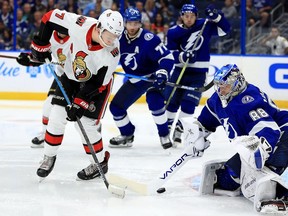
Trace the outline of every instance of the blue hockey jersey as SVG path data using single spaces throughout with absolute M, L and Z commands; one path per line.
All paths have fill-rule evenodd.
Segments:
M 188 63 L 187 67 L 188 72 L 191 67 L 194 72 L 207 72 L 209 67 L 210 55 L 210 49 L 209 44 L 212 36 L 223 36 L 230 31 L 230 25 L 226 18 L 222 15 L 221 20 L 217 23 L 210 21 L 207 23 L 202 35 L 199 40 L 195 48 L 196 56 L 196 63 Z M 168 31 L 167 36 L 167 48 L 172 51 L 173 55 L 175 59 L 175 66 L 179 67 L 183 67 L 183 64 L 179 60 L 179 56 L 180 52 L 185 51 L 191 50 L 198 36 L 203 25 L 204 25 L 205 19 L 197 19 L 192 27 L 188 28 L 184 28 L 182 24 L 171 27 Z
M 227 107 L 223 108 L 219 97 L 216 92 L 208 99 L 206 104 L 198 118 L 198 120 L 208 131 L 215 131 L 216 127 L 222 125 L 230 140 L 238 136 L 247 135 L 255 135 L 259 137 L 265 137 L 272 147 L 274 148 L 279 139 L 281 131 L 288 131 L 288 111 L 282 110 L 279 109 L 268 96 L 257 87 L 249 83 L 247 87 L 243 92 L 236 96 L 228 103 Z
M 159 69 L 165 69 L 169 73 L 173 69 L 174 65 L 174 59 L 172 54 L 167 48 L 161 41 L 159 37 L 152 33 L 148 31 L 141 28 L 136 38 L 129 39 L 125 32 L 122 35 L 120 39 L 120 51 L 121 55 L 120 62 L 123 68 L 126 73 L 141 76 L 148 75 L 152 74 Z

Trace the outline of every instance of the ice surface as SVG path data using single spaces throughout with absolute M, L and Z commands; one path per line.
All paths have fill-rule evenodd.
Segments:
M 68 123 L 63 143 L 59 150 L 54 170 L 43 182 L 39 183 L 36 171 L 43 156 L 43 149 L 30 148 L 31 139 L 41 130 L 42 101 L 0 101 L 0 215 L 7 216 L 94 216 L 98 215 L 105 216 L 176 216 L 202 216 L 260 215 L 253 211 L 252 203 L 242 197 L 208 196 L 199 196 L 198 189 L 202 164 L 211 159 L 226 159 L 234 154 L 234 149 L 230 145 L 225 137 L 224 132 L 220 129 L 210 137 L 212 144 L 202 158 L 190 161 L 165 184 L 166 193 L 147 196 L 142 196 L 131 191 L 127 191 L 124 199 L 117 199 L 109 193 L 101 179 L 84 182 L 75 180 L 77 172 L 89 164 L 89 159 L 85 154 L 81 144 L 80 138 L 75 129 L 73 123 Z M 183 146 L 171 150 L 170 155 L 162 149 L 152 117 L 148 110 L 147 105 L 134 104 L 129 111 L 131 119 L 136 127 L 134 146 L 128 149 L 112 149 L 108 147 L 108 142 L 111 137 L 119 134 L 108 109 L 102 127 L 105 150 L 109 150 L 111 154 L 109 165 L 109 172 L 115 174 L 141 182 L 146 183 L 156 178 L 158 174 L 170 164 L 172 159 L 182 151 Z M 196 109 L 196 116 L 200 109 Z

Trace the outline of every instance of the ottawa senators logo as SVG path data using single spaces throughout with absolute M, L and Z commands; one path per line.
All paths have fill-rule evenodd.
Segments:
M 78 51 L 75 56 L 75 60 L 73 62 L 73 69 L 74 75 L 77 80 L 81 82 L 86 81 L 91 78 L 91 73 L 89 69 L 88 69 L 86 65 L 85 58 L 88 54 L 82 51 Z
M 63 54 L 63 49 L 61 48 L 57 50 L 57 55 L 58 61 L 61 65 L 63 68 L 66 60 L 66 56 Z

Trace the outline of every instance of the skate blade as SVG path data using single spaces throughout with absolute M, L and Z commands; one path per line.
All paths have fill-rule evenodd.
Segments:
M 34 148 L 44 148 L 44 143 L 40 144 L 31 144 L 31 146 L 29 147 Z

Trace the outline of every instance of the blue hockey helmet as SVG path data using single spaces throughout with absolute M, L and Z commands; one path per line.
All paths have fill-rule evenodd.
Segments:
M 196 5 L 190 4 L 184 4 L 181 9 L 181 15 L 184 15 L 186 13 L 194 13 L 197 17 L 198 13 L 198 9 L 194 6 Z
M 136 21 L 141 22 L 142 16 L 140 12 L 137 8 L 131 7 L 132 8 L 127 8 L 124 13 L 124 20 L 125 22 L 130 21 Z
M 240 71 L 236 64 L 227 64 L 219 69 L 214 75 L 214 79 L 213 79 L 215 90 L 217 93 L 222 102 L 222 105 L 228 104 L 231 99 L 243 91 L 247 85 L 245 78 L 241 72 Z M 223 93 L 220 88 L 223 88 L 221 87 L 226 87 L 230 89 L 228 90 L 227 90 Z

